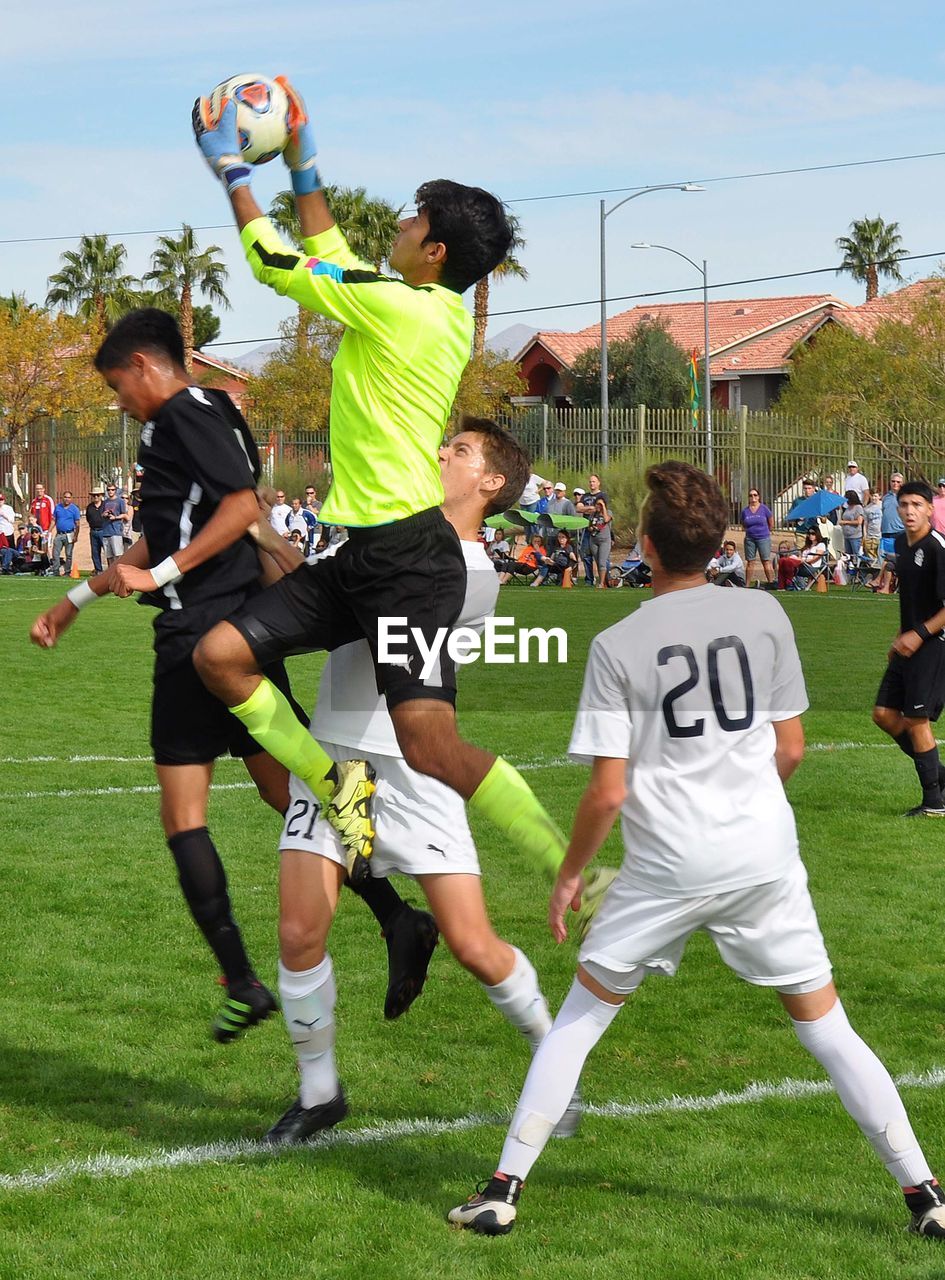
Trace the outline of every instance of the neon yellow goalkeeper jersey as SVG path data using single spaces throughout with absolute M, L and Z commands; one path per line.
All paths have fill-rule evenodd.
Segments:
M 287 248 L 267 218 L 259 218 L 245 225 L 240 237 L 256 278 L 313 311 L 341 322 L 346 330 L 334 360 L 330 413 L 330 438 L 333 481 L 320 513 L 324 523 L 361 527 L 389 523 L 441 504 L 444 496 L 437 457 L 461 375 L 470 355 L 474 321 L 457 293 L 435 283 L 416 287 L 380 274 L 354 257 L 338 226 L 304 241 L 304 253 Z

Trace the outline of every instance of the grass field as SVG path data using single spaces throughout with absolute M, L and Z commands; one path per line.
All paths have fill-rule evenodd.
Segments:
M 212 960 L 188 918 L 160 831 L 147 743 L 150 654 L 149 611 L 111 599 L 86 612 L 54 653 L 27 646 L 30 619 L 64 589 L 61 583 L 20 579 L 0 583 L 4 728 L 0 753 L 4 919 L 0 946 L 0 1280 L 133 1276 L 231 1280 L 381 1276 L 404 1280 L 450 1277 L 677 1278 L 942 1277 L 945 1252 L 906 1233 L 901 1196 L 830 1092 L 802 1087 L 824 1076 L 794 1039 L 774 997 L 738 983 L 701 937 L 691 944 L 678 979 L 646 983 L 589 1061 L 583 1088 L 592 1112 L 574 1141 L 552 1143 L 530 1179 L 515 1233 L 495 1241 L 447 1229 L 443 1215 L 492 1170 L 528 1062 L 525 1048 L 469 978 L 440 950 L 424 996 L 400 1023 L 382 1020 L 387 955 L 371 918 L 353 897 L 343 902 L 331 941 L 338 984 L 338 1057 L 353 1113 L 332 1139 L 301 1151 L 269 1155 L 252 1145 L 295 1095 L 294 1062 L 280 1018 L 221 1048 L 207 1034 L 219 997 Z M 820 917 L 850 1019 L 906 1085 L 903 1096 L 934 1168 L 945 1171 L 945 1046 L 942 927 L 943 830 L 897 817 L 916 797 L 912 766 L 872 728 L 868 715 L 897 615 L 895 602 L 837 592 L 782 597 L 795 625 L 810 691 L 809 754 L 790 787 Z M 567 825 L 587 772 L 563 762 L 589 638 L 645 598 L 638 592 L 505 590 L 500 604 L 523 624 L 565 626 L 571 639 L 566 667 L 466 667 L 460 688 L 466 734 L 518 762 L 556 817 Z M 241 922 L 262 975 L 274 981 L 278 820 L 247 788 L 240 764 L 222 761 L 210 816 Z M 529 953 L 556 1008 L 573 977 L 574 947 L 555 947 L 544 926 L 546 888 L 490 828 L 478 829 L 487 892 L 498 930 Z M 293 659 L 294 683 L 304 702 L 314 695 L 318 658 Z M 620 860 L 613 835 L 603 856 Z

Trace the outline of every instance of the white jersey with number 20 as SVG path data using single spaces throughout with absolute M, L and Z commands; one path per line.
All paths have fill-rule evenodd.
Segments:
M 621 876 L 651 893 L 672 897 L 696 897 L 769 882 L 787 873 L 799 858 L 794 817 L 776 769 L 774 723 L 798 716 L 809 706 L 791 624 L 776 600 L 763 592 L 728 590 L 708 585 L 665 593 L 643 604 L 636 612 L 598 635 L 592 643 L 570 748 L 571 757 L 584 763 L 596 757 L 626 759 L 628 792 L 622 811 L 622 830 L 626 852 Z

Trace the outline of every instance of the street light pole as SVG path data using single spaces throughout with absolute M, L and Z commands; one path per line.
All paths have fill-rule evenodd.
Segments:
M 702 186 L 691 183 L 678 184 L 658 184 L 645 187 L 624 198 L 608 210 L 604 198 L 600 202 L 600 329 L 601 333 L 600 392 L 601 426 L 601 459 L 604 466 L 609 462 L 610 446 L 609 419 L 609 376 L 607 341 L 606 280 L 606 219 L 629 201 L 654 191 L 672 190 L 695 192 L 705 190 Z
M 683 259 L 691 265 L 703 276 L 703 301 L 704 323 L 703 383 L 704 387 L 705 413 L 706 468 L 709 475 L 714 474 L 714 451 L 709 363 L 710 354 L 708 288 L 707 277 L 707 261 L 703 259 L 702 266 L 682 252 L 665 245 L 652 244 L 647 242 L 638 242 L 630 246 L 635 249 L 657 249 L 668 252 Z

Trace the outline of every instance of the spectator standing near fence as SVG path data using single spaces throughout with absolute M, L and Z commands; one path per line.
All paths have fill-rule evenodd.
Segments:
M 124 554 L 124 532 L 130 517 L 125 499 L 118 493 L 116 483 L 106 485 L 106 495 L 102 507 L 104 522 L 101 532 L 108 567 Z
M 575 489 L 577 514 L 589 520 L 589 524 L 582 540 L 581 553 L 584 566 L 586 583 L 590 586 L 595 585 L 594 581 L 595 573 L 594 569 L 596 548 L 593 544 L 591 522 L 597 511 L 596 502 L 601 500 L 609 511 L 609 497 L 602 488 L 600 477 L 595 474 L 590 474 L 588 482 L 588 491 L 581 492 L 579 500 Z
M 48 556 L 51 546 L 51 534 L 53 521 L 54 505 L 52 498 L 47 494 L 43 484 L 36 484 L 34 492 L 34 497 L 29 508 L 29 517 L 32 523 L 42 531 L 44 543 L 44 553 Z
M 858 493 L 856 489 L 851 488 L 846 491 L 846 505 L 842 511 L 840 520 L 844 541 L 844 553 L 850 556 L 859 557 L 862 544 L 864 517 L 864 509 L 860 502 Z
M 890 476 L 889 489 L 882 497 L 882 522 L 880 546 L 880 554 L 883 564 L 882 570 L 879 580 L 870 588 L 878 594 L 889 594 L 894 570 L 895 554 L 895 538 L 904 528 L 898 509 L 898 494 L 904 482 L 904 476 L 897 471 Z
M 854 460 L 850 460 L 847 465 L 847 474 L 844 480 L 844 493 L 852 490 L 857 494 L 859 505 L 864 505 L 866 496 L 870 488 L 869 480 L 859 470 L 858 463 Z
M 932 526 L 937 532 L 945 534 L 945 477 L 940 477 L 937 482 L 935 494 L 933 497 Z
M 555 517 L 563 515 L 568 516 L 576 516 L 576 510 L 574 505 L 567 496 L 567 487 L 563 481 L 558 481 L 553 488 L 553 495 L 546 508 L 546 514 L 551 518 L 552 526 L 548 536 L 549 547 L 554 543 L 558 530 L 555 524 Z
M 102 559 L 104 548 L 103 528 L 106 522 L 106 517 L 103 509 L 104 489 L 100 486 L 94 486 L 90 492 L 90 501 L 85 510 L 85 519 L 89 531 L 90 553 L 95 573 L 101 573 L 103 569 Z
M 12 574 L 13 554 L 15 546 L 15 522 L 16 514 L 12 506 L 8 504 L 5 493 L 0 490 L 0 571 L 4 574 Z
M 52 569 L 54 576 L 70 576 L 72 571 L 73 551 L 81 519 L 81 512 L 73 500 L 71 492 L 64 492 L 61 499 L 54 508 L 53 521 L 55 532 L 52 557 Z M 63 570 L 60 563 L 60 556 L 65 550 L 65 565 Z
M 271 526 L 280 536 L 284 536 L 287 529 L 287 519 L 291 512 L 292 508 L 285 500 L 286 496 L 284 490 L 277 490 L 275 494 L 275 501 L 270 509 L 269 520 Z
M 883 511 L 880 496 L 871 491 L 868 495 L 868 501 L 864 506 L 863 547 L 863 553 L 872 559 L 878 557 L 882 526 Z
M 746 578 L 750 574 L 752 562 L 758 557 L 767 584 L 773 584 L 774 578 L 771 556 L 771 537 L 774 526 L 773 515 L 769 508 L 761 501 L 760 492 L 756 487 L 749 491 L 749 504 L 742 509 L 740 520 L 745 534 L 744 555 Z

